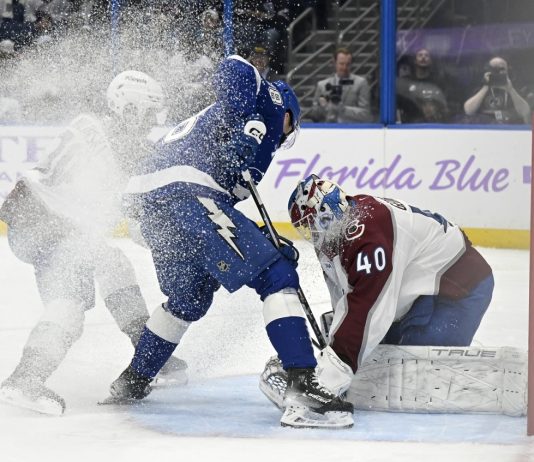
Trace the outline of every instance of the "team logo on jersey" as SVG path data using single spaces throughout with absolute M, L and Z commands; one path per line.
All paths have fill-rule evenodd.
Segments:
M 269 86 L 268 90 L 271 98 L 274 104 L 278 105 L 283 106 L 283 100 L 281 95 L 279 91 L 275 88 L 271 86 Z
M 358 219 L 357 219 L 348 223 L 345 229 L 345 238 L 348 240 L 354 240 L 360 237 L 364 234 L 365 230 L 365 225 L 360 223 Z
M 217 263 L 217 265 L 218 269 L 222 272 L 228 272 L 230 268 L 230 265 L 222 260 Z
M 212 199 L 203 197 L 197 197 L 200 203 L 209 211 L 208 218 L 220 228 L 217 231 L 218 233 L 231 248 L 244 260 L 244 256 L 237 246 L 234 240 L 235 238 L 233 231 L 236 227 L 229 217 L 221 210 L 218 207 Z
M 185 138 L 194 128 L 200 116 L 202 116 L 212 106 L 212 104 L 198 113 L 182 122 L 171 130 L 163 139 L 163 142 L 166 144 Z

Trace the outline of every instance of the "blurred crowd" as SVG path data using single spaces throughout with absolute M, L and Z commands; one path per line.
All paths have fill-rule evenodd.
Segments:
M 134 67 L 162 80 L 172 102 L 170 120 L 180 120 L 195 113 L 211 101 L 209 82 L 213 70 L 224 54 L 223 0 L 120 0 L 120 38 L 114 38 L 112 30 L 113 15 L 110 0 L 0 0 L 0 123 L 21 122 L 54 122 L 59 114 L 69 117 L 62 104 L 68 99 L 75 109 L 98 110 L 94 93 L 100 82 L 108 80 L 112 72 Z M 445 123 L 518 124 L 529 123 L 534 103 L 534 83 L 532 79 L 518 78 L 514 68 L 522 65 L 521 57 L 512 59 L 497 53 L 492 56 L 479 56 L 461 67 L 445 60 L 429 46 L 402 54 L 398 57 L 396 86 L 397 123 Z M 288 27 L 307 7 L 314 7 L 319 27 L 325 27 L 326 0 L 234 0 L 234 51 L 249 59 L 268 80 L 283 78 L 288 72 Z M 332 75 L 316 83 L 315 93 L 306 120 L 314 122 L 343 123 L 378 122 L 379 88 L 376 75 L 358 75 L 351 70 L 358 57 L 349 47 L 339 47 L 332 58 Z M 71 86 L 74 94 L 69 94 L 69 82 L 79 77 L 78 83 Z M 109 57 L 110 42 L 113 47 L 113 63 Z M 42 81 L 34 83 L 32 73 L 37 74 Z
M 113 69 L 136 68 L 163 80 L 173 105 L 170 116 L 178 120 L 189 116 L 210 102 L 209 82 L 212 71 L 224 54 L 223 25 L 223 0 L 121 0 L 117 26 L 120 31 L 120 38 L 114 38 L 111 26 L 115 18 L 111 0 L 0 0 L 0 119 L 3 123 L 16 122 L 22 119 L 29 122 L 51 122 L 55 101 L 66 98 L 64 89 L 49 78 L 45 78 L 52 69 L 64 67 L 65 75 L 80 73 L 66 66 L 75 62 L 76 68 L 84 67 L 88 48 L 95 55 L 94 66 L 104 82 Z M 301 0 L 297 2 L 286 0 L 234 0 L 234 51 L 252 61 L 266 78 L 273 80 L 285 74 L 287 57 L 287 27 L 304 9 L 315 4 L 318 0 Z M 28 95 L 19 89 L 23 77 L 27 89 L 31 75 L 22 76 L 22 72 L 41 74 L 47 82 Z M 82 99 L 78 107 L 88 102 L 88 110 L 93 110 L 95 104 L 88 88 L 83 97 L 76 94 L 70 97 Z M 112 43 L 115 62 L 106 64 L 101 56 Z M 46 104 L 35 104 L 35 92 Z M 170 75 L 164 75 L 163 68 L 168 70 L 172 64 Z M 80 82 L 79 92 L 84 92 L 84 83 Z M 92 78 L 89 68 L 85 78 Z

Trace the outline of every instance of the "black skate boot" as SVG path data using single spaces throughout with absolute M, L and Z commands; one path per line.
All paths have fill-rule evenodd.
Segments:
M 100 404 L 131 404 L 148 396 L 152 390 L 151 383 L 152 379 L 141 376 L 129 365 L 111 385 L 110 390 L 111 396 L 105 400 Z
M 343 400 L 332 393 L 319 382 L 314 369 L 310 368 L 288 368 L 287 386 L 283 402 L 285 409 L 280 425 L 301 428 L 350 428 L 353 424 L 353 404 Z

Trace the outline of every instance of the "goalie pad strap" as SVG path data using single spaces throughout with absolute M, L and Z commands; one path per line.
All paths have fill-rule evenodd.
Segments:
M 519 416 L 526 414 L 527 392 L 527 352 L 512 347 L 492 348 L 464 347 L 432 347 L 379 345 L 357 372 L 346 396 L 358 409 L 405 412 L 462 413 L 500 413 L 512 416 Z
M 154 311 L 145 326 L 154 334 L 170 343 L 178 344 L 185 333 L 190 324 L 191 323 L 180 319 L 173 315 L 164 308 L 164 304 L 160 304 Z

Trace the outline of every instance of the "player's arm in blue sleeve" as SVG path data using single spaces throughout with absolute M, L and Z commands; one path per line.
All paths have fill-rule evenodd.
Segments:
M 256 112 L 256 100 L 260 85 L 261 77 L 255 68 L 245 60 L 237 55 L 233 55 L 225 59 L 220 65 L 214 77 L 213 84 L 216 94 L 218 102 L 227 110 L 242 118 L 244 118 Z
M 266 132 L 266 128 L 262 116 L 256 113 L 256 102 L 261 82 L 261 77 L 255 68 L 245 60 L 237 55 L 234 55 L 225 59 L 219 67 L 214 77 L 214 88 L 216 92 L 218 102 L 224 113 L 225 122 L 231 140 L 225 149 L 235 152 L 239 158 L 245 161 L 244 168 L 252 159 Z

